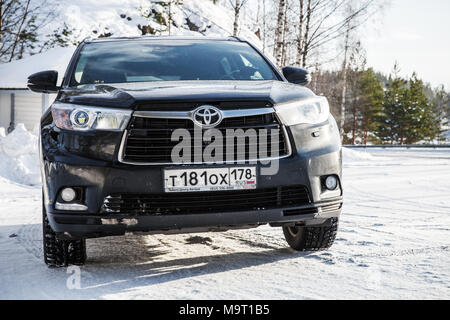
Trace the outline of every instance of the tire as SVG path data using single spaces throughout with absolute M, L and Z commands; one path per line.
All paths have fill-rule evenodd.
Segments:
M 292 249 L 299 251 L 317 251 L 329 249 L 333 244 L 335 240 L 338 228 L 338 218 L 332 218 L 323 225 L 315 226 L 283 227 L 283 232 L 286 240 Z
M 63 267 L 70 265 L 83 265 L 86 260 L 86 239 L 74 240 L 62 240 L 57 238 L 55 233 L 50 226 L 44 205 L 43 205 L 43 247 L 44 261 L 47 266 L 52 268 Z

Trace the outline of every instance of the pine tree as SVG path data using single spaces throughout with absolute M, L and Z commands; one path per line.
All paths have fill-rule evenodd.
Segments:
M 359 102 L 361 117 L 361 121 L 360 130 L 362 134 L 362 138 L 363 144 L 367 144 L 369 136 L 369 133 L 375 131 L 378 125 L 377 121 L 380 117 L 383 105 L 384 93 L 382 84 L 377 77 L 373 69 L 369 68 L 360 75 L 360 98 Z
M 392 144 L 396 143 L 400 143 L 405 136 L 404 130 L 407 125 L 405 105 L 407 89 L 407 81 L 399 76 L 399 69 L 397 63 L 394 67 L 394 76 L 390 75 L 382 105 L 382 111 L 376 119 L 378 124 L 375 131 L 375 135 L 383 142 L 388 142 Z
M 70 27 L 64 22 L 62 26 L 56 29 L 50 34 L 46 35 L 47 40 L 43 44 L 41 48 L 41 52 L 52 48 L 59 47 L 67 47 L 71 45 L 77 45 L 79 44 L 75 39 L 74 35 L 75 29 Z
M 448 119 L 450 118 L 450 94 L 444 90 L 446 89 L 442 85 L 432 91 L 431 101 L 436 117 L 436 122 L 440 124 L 440 128 L 448 127 L 449 123 Z M 446 130 L 439 130 L 438 141 L 445 141 L 445 137 L 441 134 Z
M 398 76 L 398 67 L 396 66 L 394 70 L 394 77 L 390 76 L 383 102 L 383 107 L 380 115 L 377 119 L 378 125 L 375 133 L 378 138 L 385 142 L 404 144 L 413 144 L 423 140 L 430 141 L 439 136 L 441 129 L 441 124 L 433 106 L 430 102 L 425 93 L 425 87 L 422 80 L 414 73 L 409 81 L 404 80 Z
M 406 96 L 406 102 L 405 106 L 408 125 L 405 129 L 405 136 L 404 141 L 408 144 L 415 143 L 421 140 L 432 140 L 440 134 L 440 125 L 434 109 L 432 105 L 425 94 L 425 87 L 422 80 L 419 80 L 415 72 L 410 80 Z

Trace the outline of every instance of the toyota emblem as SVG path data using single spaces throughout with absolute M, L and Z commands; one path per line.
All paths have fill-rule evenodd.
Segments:
M 211 128 L 215 127 L 220 124 L 223 118 L 222 112 L 217 108 L 213 106 L 205 105 L 201 106 L 193 111 L 192 118 L 193 122 L 198 126 L 204 128 Z

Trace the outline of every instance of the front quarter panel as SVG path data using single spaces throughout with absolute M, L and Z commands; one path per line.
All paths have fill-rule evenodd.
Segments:
M 293 148 L 299 158 L 305 162 L 305 169 L 311 181 L 311 190 L 314 201 L 321 201 L 325 199 L 342 196 L 342 182 L 339 189 L 335 191 L 327 191 L 323 189 L 321 178 L 326 175 L 338 175 L 340 181 L 342 181 L 342 148 L 339 131 L 335 119 L 330 115 L 328 121 L 324 123 L 315 125 L 302 124 L 289 127 L 293 140 Z

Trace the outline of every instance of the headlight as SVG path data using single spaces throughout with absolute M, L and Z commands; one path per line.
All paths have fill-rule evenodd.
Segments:
M 324 97 L 316 97 L 307 99 L 278 105 L 274 107 L 280 120 L 286 125 L 289 126 L 300 124 L 315 124 L 324 122 L 328 119 L 329 115 L 329 105 L 327 99 Z
M 63 103 L 54 103 L 52 106 L 52 112 L 53 118 L 57 127 L 65 129 L 81 131 L 96 130 L 123 131 L 126 127 L 131 116 L 132 110 L 113 109 L 109 108 L 83 106 Z

